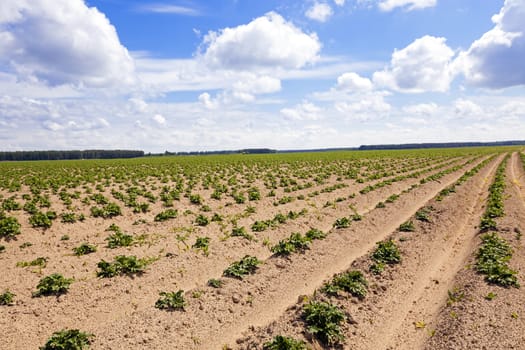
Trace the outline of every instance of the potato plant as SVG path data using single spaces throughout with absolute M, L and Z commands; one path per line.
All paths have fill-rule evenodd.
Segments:
M 94 335 L 87 333 L 81 331 L 77 329 L 65 329 L 54 333 L 47 341 L 44 346 L 40 347 L 40 350 L 79 350 L 88 349 L 91 342 L 94 337 Z

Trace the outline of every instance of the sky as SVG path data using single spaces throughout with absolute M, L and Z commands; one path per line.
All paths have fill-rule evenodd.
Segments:
M 0 5 L 0 150 L 139 149 L 147 152 L 228 150 L 265 147 L 276 149 L 304 149 L 358 146 L 364 144 L 510 140 L 525 139 L 525 0 L 286 0 L 166 0 L 152 1 L 116 0 L 1 0 Z

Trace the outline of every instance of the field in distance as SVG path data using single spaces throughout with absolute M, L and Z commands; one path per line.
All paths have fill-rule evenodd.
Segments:
M 525 216 L 525 158 L 522 147 L 481 147 L 471 148 L 394 151 L 359 151 L 250 155 L 187 156 L 128 159 L 0 163 L 0 328 L 4 330 L 2 349 L 54 349 L 67 343 L 82 349 L 406 349 L 519 348 L 524 342 L 525 296 L 519 288 L 525 273 L 525 255 L 521 238 Z

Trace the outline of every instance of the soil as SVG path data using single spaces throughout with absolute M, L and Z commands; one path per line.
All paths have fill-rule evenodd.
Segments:
M 209 202 L 212 212 L 201 213 L 210 217 L 214 211 L 244 227 L 256 238 L 227 237 L 233 225 L 230 221 L 200 226 L 193 224 L 199 209 L 185 199 L 175 203 L 180 217 L 166 222 L 153 222 L 154 215 L 164 209 L 160 203 L 151 204 L 151 212 L 137 215 L 125 210 L 123 216 L 107 220 L 90 217 L 81 223 L 56 225 L 45 231 L 31 228 L 22 213 L 18 213 L 23 233 L 14 240 L 3 243 L 7 251 L 0 254 L 0 285 L 16 294 L 15 305 L 0 308 L 0 329 L 5 329 L 2 349 L 32 349 L 43 345 L 52 332 L 66 328 L 77 328 L 95 335 L 91 349 L 261 349 L 263 343 L 280 334 L 305 340 L 314 348 L 324 348 L 307 333 L 301 316 L 303 304 L 334 274 L 350 269 L 363 270 L 369 282 L 368 296 L 363 300 L 348 296 L 330 299 L 345 310 L 350 317 L 344 328 L 346 340 L 340 347 L 347 349 L 444 349 L 469 347 L 474 348 L 514 348 L 523 343 L 524 295 L 519 289 L 501 289 L 488 285 L 468 267 L 478 244 L 477 227 L 484 208 L 487 191 L 497 166 L 503 158 L 501 154 L 440 202 L 432 199 L 444 188 L 455 182 L 464 172 L 481 162 L 481 158 L 439 179 L 419 185 L 420 180 L 443 169 L 429 170 L 437 164 L 425 167 L 427 173 L 400 181 L 365 194 L 360 194 L 359 190 L 382 179 L 361 184 L 351 180 L 337 181 L 335 175 L 322 185 L 294 192 L 293 196 L 304 195 L 306 199 L 275 206 L 273 201 L 288 194 L 278 190 L 275 197 L 263 197 L 260 201 L 236 204 L 229 198 Z M 518 279 L 523 282 L 524 272 L 523 240 L 515 239 L 525 216 L 525 176 L 519 156 L 514 153 L 507 168 L 506 216 L 500 219 L 501 232 L 516 250 L 510 266 L 519 271 Z M 96 278 L 97 263 L 123 254 L 159 258 L 148 266 L 144 274 L 133 277 Z M 273 256 L 268 247 L 296 232 L 303 233 L 313 227 L 329 233 L 327 239 L 314 241 L 306 252 L 285 258 Z M 370 253 L 378 242 L 391 237 L 402 250 L 401 265 L 389 266 L 380 276 L 369 273 Z M 31 298 L 39 279 L 54 272 L 76 279 L 66 294 L 56 297 Z M 252 255 L 263 261 L 256 273 L 241 280 L 221 277 L 225 267 L 246 255 Z M 105 248 L 108 227 L 113 222 L 128 234 L 144 235 L 143 244 L 115 249 Z M 185 310 L 168 312 L 154 308 L 160 292 L 184 290 L 187 303 Z M 306 214 L 273 229 L 257 233 L 251 232 L 250 227 L 254 221 L 271 219 L 278 213 L 297 212 L 308 209 Z M 344 230 L 331 227 L 336 219 L 356 212 L 364 217 Z M 76 257 L 71 250 L 84 241 L 98 246 L 97 253 Z M 446 307 L 448 291 L 455 288 L 463 290 L 466 297 L 459 303 Z M 209 255 L 191 248 L 197 237 L 211 237 Z M 33 260 L 37 257 L 46 257 L 48 262 L 44 268 L 16 267 L 17 262 Z M 413 215 L 420 207 L 431 207 L 430 222 L 418 222 Z M 416 226 L 415 232 L 398 232 L 399 224 L 411 219 Z M 206 285 L 210 278 L 220 278 L 224 286 L 216 289 Z M 394 194 L 400 194 L 398 199 L 382 208 L 374 207 Z M 453 163 L 444 158 L 445 169 L 465 162 L 469 158 L 457 158 Z M 336 183 L 346 186 L 327 193 L 319 190 Z M 491 290 L 498 296 L 490 302 L 483 297 Z M 53 210 L 66 211 L 60 202 L 52 202 Z M 248 205 L 255 207 L 255 213 L 242 215 Z M 501 342 L 496 344 L 489 334 L 495 331 Z M 202 198 L 210 198 L 211 190 L 202 189 Z M 451 306 L 458 317 L 450 321 Z M 307 195 L 316 189 L 321 194 L 311 197 Z M 33 244 L 23 249 L 18 247 L 25 242 Z M 60 240 L 66 234 L 69 240 Z M 318 293 L 316 297 L 328 299 Z

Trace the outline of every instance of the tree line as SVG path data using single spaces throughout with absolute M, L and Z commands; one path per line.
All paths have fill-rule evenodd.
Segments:
M 49 150 L 47 151 L 0 151 L 0 161 L 26 161 L 49 160 L 66 160 L 89 159 L 107 159 L 144 157 L 144 151 L 138 150 Z

